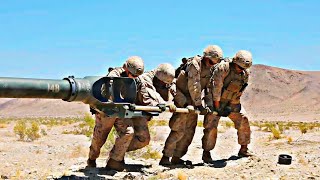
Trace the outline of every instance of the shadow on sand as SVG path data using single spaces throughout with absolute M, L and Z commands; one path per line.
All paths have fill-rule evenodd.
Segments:
M 117 173 L 119 173 L 115 170 L 111 170 L 104 167 L 90 168 L 92 167 L 87 167 L 83 169 L 80 169 L 76 172 L 81 172 L 85 175 L 83 176 L 72 175 L 68 176 L 63 176 L 60 178 L 57 179 L 59 180 L 75 180 L 102 179 L 114 179 L 113 175 L 114 176 Z M 127 172 L 128 174 L 124 175 L 126 176 L 121 178 L 129 179 L 133 179 L 135 177 L 131 175 L 130 172 L 138 172 L 144 174 L 146 173 L 142 170 L 145 168 L 149 168 L 152 166 L 151 165 L 131 164 L 126 164 L 125 167 L 125 173 Z
M 114 179 L 114 175 L 118 173 L 117 171 L 104 168 L 105 167 L 91 168 L 85 167 L 87 168 L 81 169 L 77 172 L 81 172 L 85 175 L 83 176 L 78 176 L 74 175 L 68 176 L 63 176 L 58 180 L 77 180 L 98 179 Z M 179 165 L 170 165 L 166 166 L 168 169 L 163 170 L 166 171 L 177 168 L 183 168 L 192 169 L 199 166 L 204 166 L 216 168 L 222 168 L 226 167 L 228 161 L 234 161 L 242 158 L 234 155 L 227 159 L 215 160 L 210 163 L 187 164 Z M 134 176 L 129 172 L 138 172 L 142 174 L 146 174 L 144 170 L 143 169 L 152 167 L 150 166 L 152 165 L 131 164 L 126 164 L 124 173 L 128 173 L 123 177 L 120 178 L 123 179 L 134 179 Z

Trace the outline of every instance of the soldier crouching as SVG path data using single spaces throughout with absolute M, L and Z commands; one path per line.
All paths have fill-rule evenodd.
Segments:
M 204 123 L 204 135 L 202 139 L 202 146 L 204 151 L 202 159 L 206 163 L 212 162 L 210 151 L 215 147 L 217 136 L 217 128 L 219 120 L 221 116 L 227 116 L 234 122 L 238 137 L 238 142 L 241 146 L 238 155 L 240 157 L 247 157 L 251 155 L 248 151 L 248 147 L 247 147 L 250 142 L 250 133 L 251 135 L 250 127 L 248 119 L 244 114 L 240 113 L 241 107 L 240 98 L 243 92 L 248 84 L 249 72 L 247 69 L 252 66 L 252 56 L 250 52 L 243 50 L 239 50 L 231 62 L 223 61 L 217 65 L 213 73 L 213 75 L 210 81 L 210 86 L 209 90 L 212 95 L 213 101 L 213 109 L 218 112 L 218 116 L 210 113 L 205 116 Z

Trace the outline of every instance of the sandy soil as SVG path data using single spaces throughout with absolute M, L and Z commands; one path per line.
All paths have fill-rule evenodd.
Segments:
M 56 127 L 47 130 L 48 134 L 33 142 L 22 142 L 17 140 L 13 133 L 13 122 L 9 126 L 0 129 L 0 174 L 2 179 L 115 179 L 209 179 L 320 179 L 320 158 L 319 154 L 320 146 L 320 129 L 316 128 L 302 135 L 299 130 L 285 130 L 283 136 L 291 137 L 293 141 L 289 144 L 287 138 L 283 138 L 278 140 L 270 140 L 271 133 L 262 131 L 257 127 L 252 127 L 252 141 L 249 147 L 254 152 L 256 156 L 248 158 L 243 158 L 239 159 L 236 155 L 240 146 L 237 143 L 236 130 L 233 128 L 219 127 L 218 141 L 216 147 L 212 152 L 213 159 L 215 160 L 213 164 L 203 164 L 201 160 L 202 151 L 201 146 L 202 130 L 204 129 L 198 126 L 196 134 L 188 153 L 184 158 L 192 161 L 194 165 L 186 167 L 177 166 L 169 168 L 157 165 L 159 160 L 142 159 L 138 157 L 133 158 L 127 156 L 125 160 L 128 165 L 126 172 L 108 171 L 104 169 L 107 157 L 107 153 L 103 152 L 97 162 L 97 168 L 85 168 L 88 150 L 90 143 L 89 139 L 82 135 L 70 135 L 62 134 L 63 130 L 72 128 L 73 125 Z M 168 126 L 157 126 L 152 131 L 158 133 L 153 133 L 151 144 L 153 150 L 161 152 L 165 139 L 169 132 Z M 278 155 L 283 153 L 293 156 L 293 160 L 291 165 L 277 165 Z

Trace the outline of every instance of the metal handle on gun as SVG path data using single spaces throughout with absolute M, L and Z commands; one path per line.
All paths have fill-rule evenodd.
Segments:
M 135 105 L 134 108 L 135 106 L 134 110 L 140 111 L 155 112 L 162 112 L 160 108 L 156 106 L 143 106 Z M 181 113 L 190 113 L 189 109 L 185 108 L 176 108 L 176 111 L 174 112 Z M 197 114 L 200 114 L 200 111 L 199 110 L 195 110 L 196 115 Z M 167 107 L 165 111 L 166 112 L 170 112 L 169 108 Z

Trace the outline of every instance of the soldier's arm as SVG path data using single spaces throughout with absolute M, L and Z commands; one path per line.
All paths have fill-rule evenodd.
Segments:
M 201 106 L 201 84 L 200 79 L 201 81 L 200 72 L 200 68 L 196 62 L 194 62 L 190 64 L 187 69 L 188 73 L 188 88 L 191 98 L 195 104 L 195 106 Z
M 229 70 L 229 66 L 225 64 L 219 64 L 215 70 L 214 71 L 210 81 L 212 88 L 212 96 L 214 103 L 215 107 L 219 108 L 220 104 L 221 95 L 223 87 L 223 83 L 225 78 L 228 74 Z
M 121 69 L 123 68 L 119 69 L 121 68 L 118 68 L 114 69 L 108 73 L 107 77 L 120 77 L 121 73 L 125 70 Z M 121 70 L 123 71 L 121 72 L 120 70 Z
M 166 103 L 160 95 L 156 90 L 154 86 L 152 84 L 144 82 L 144 83 L 141 84 L 141 88 L 139 93 L 140 93 L 141 100 L 143 104 L 143 105 L 150 106 L 155 106 L 159 104 L 164 104 Z

